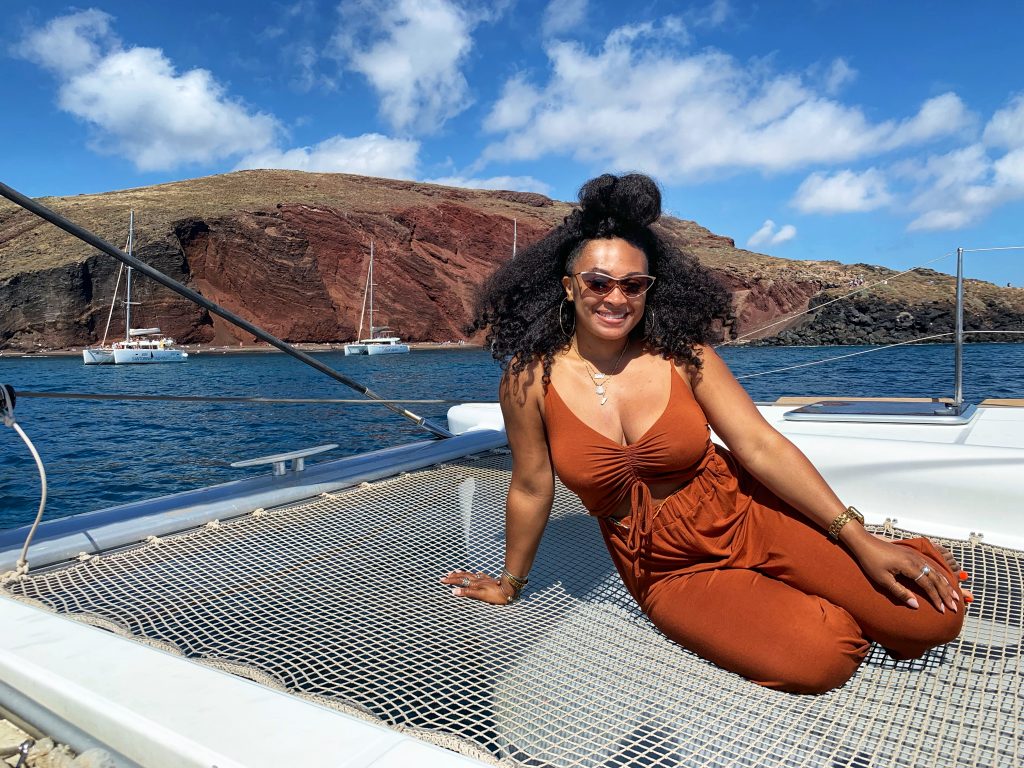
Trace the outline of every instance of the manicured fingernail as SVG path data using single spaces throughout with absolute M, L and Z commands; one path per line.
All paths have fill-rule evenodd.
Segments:
M 954 603 L 950 605 L 951 610 L 956 613 L 958 613 L 958 609 L 957 605 Z
M 958 574 L 958 579 L 961 581 L 965 581 L 969 579 L 969 575 L 967 571 L 961 570 Z
M 906 601 L 909 606 L 914 609 L 919 609 L 919 603 L 915 597 L 912 597 Z
M 970 603 L 974 602 L 974 596 L 965 594 L 964 597 L 964 601 L 969 604 Z
M 460 596 L 462 595 L 462 591 L 461 589 L 457 587 L 453 587 L 452 590 L 452 594 L 456 596 Z
M 944 604 L 940 602 L 939 609 L 941 611 L 939 612 L 944 614 L 945 612 L 945 606 Z

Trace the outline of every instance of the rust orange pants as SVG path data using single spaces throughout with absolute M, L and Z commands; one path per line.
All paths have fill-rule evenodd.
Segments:
M 916 658 L 935 646 L 951 641 L 959 634 L 965 610 L 939 612 L 911 582 L 904 582 L 918 594 L 918 610 L 897 602 L 867 578 L 848 551 L 760 486 L 750 495 L 740 492 L 744 510 L 727 521 L 706 519 L 695 526 L 693 509 L 671 497 L 663 504 L 651 533 L 638 554 L 627 545 L 628 517 L 620 523 L 602 518 L 601 529 L 609 551 L 628 590 L 657 627 L 671 639 L 707 659 L 764 686 L 792 692 L 815 693 L 838 687 L 851 677 L 867 653 L 869 641 L 876 641 L 896 659 Z M 926 538 L 896 542 L 923 553 L 954 585 L 958 583 L 939 553 Z

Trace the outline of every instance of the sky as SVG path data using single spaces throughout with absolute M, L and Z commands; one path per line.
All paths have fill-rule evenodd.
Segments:
M 126 2 L 102 0 L 77 6 L 29 0 L 6 5 L 0 38 L 1 180 L 29 196 L 96 193 L 252 168 L 275 168 L 364 174 L 472 187 L 529 190 L 572 201 L 583 181 L 604 172 L 643 171 L 662 185 L 666 212 L 698 223 L 744 247 L 781 257 L 955 270 L 955 249 L 1024 245 L 1024 73 L 1020 43 L 1024 3 L 999 0 L 986 3 L 854 0 L 710 0 L 698 2 L 583 0 L 355 0 Z M 967 254 L 966 276 L 1024 287 L 1024 251 Z

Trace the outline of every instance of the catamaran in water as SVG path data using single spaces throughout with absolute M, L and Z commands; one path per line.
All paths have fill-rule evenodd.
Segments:
M 173 339 L 161 336 L 160 329 L 155 327 L 135 329 L 131 328 L 131 307 L 139 302 L 132 302 L 132 266 L 126 267 L 122 262 L 118 276 L 103 338 L 98 347 L 87 347 L 82 350 L 84 364 L 89 365 L 165 363 L 170 362 L 185 362 L 189 356 L 186 351 L 176 348 Z M 125 295 L 123 302 L 126 334 L 124 340 L 107 345 L 106 341 L 115 307 L 118 300 L 118 291 L 122 272 L 127 268 Z M 134 211 L 131 211 L 127 244 L 125 250 L 128 255 L 132 254 L 134 246 Z

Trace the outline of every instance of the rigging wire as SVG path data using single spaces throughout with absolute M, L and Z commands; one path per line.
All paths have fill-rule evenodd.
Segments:
M 879 352 L 900 346 L 911 345 L 943 337 L 954 336 L 956 332 L 944 332 L 901 342 L 899 342 L 841 355 L 834 356 L 775 369 L 736 376 L 737 380 L 752 378 L 783 372 L 795 369 L 820 365 L 852 357 Z M 1024 335 L 1024 331 L 1008 330 L 971 330 L 963 332 L 965 335 L 972 334 L 1019 334 Z
M 114 290 L 114 299 L 111 304 L 106 323 L 103 336 L 100 346 L 105 348 L 110 326 L 112 321 L 112 317 L 116 303 L 116 299 L 125 265 L 120 263 Z
M 950 252 L 880 280 L 860 286 L 855 290 L 829 300 L 819 305 L 785 317 L 766 325 L 760 327 L 739 336 L 734 339 L 727 340 L 715 345 L 715 349 L 734 344 L 753 335 L 811 313 L 816 312 L 825 307 L 882 284 L 886 284 L 889 280 L 893 280 L 934 263 L 953 256 Z

